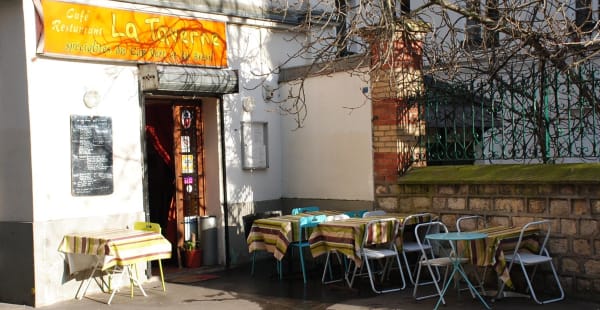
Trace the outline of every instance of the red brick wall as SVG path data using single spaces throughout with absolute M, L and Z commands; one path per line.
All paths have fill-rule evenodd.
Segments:
M 416 107 L 409 106 L 407 99 L 422 91 L 422 56 L 421 41 L 410 41 L 399 32 L 391 46 L 387 42 L 379 43 L 373 39 L 370 41 L 373 70 L 371 74 L 372 124 L 374 171 L 374 179 L 376 196 L 390 194 L 400 174 L 411 165 L 421 165 L 425 163 L 411 163 L 419 133 L 424 130 L 423 124 L 418 122 Z M 380 205 L 387 205 L 386 200 L 375 198 Z M 394 49 L 392 53 L 386 53 L 390 48 Z

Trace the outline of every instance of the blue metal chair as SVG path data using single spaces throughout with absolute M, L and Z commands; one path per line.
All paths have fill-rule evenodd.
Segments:
M 311 247 L 308 241 L 309 233 L 309 229 L 315 227 L 320 223 L 326 221 L 327 217 L 326 215 L 316 215 L 314 216 L 306 216 L 301 218 L 299 222 L 299 228 L 297 234 L 297 241 L 290 244 L 291 248 L 292 247 L 298 248 L 303 276 L 304 283 L 307 283 L 305 267 L 304 256 L 303 249 Z
M 365 212 L 366 214 L 367 210 L 349 210 L 351 211 L 346 211 L 343 213 L 349 216 L 349 217 L 356 218 L 362 218 Z
M 317 206 L 306 206 L 308 207 L 304 207 L 296 208 L 292 209 L 291 214 L 293 215 L 297 215 L 302 213 L 318 211 L 321 209 Z

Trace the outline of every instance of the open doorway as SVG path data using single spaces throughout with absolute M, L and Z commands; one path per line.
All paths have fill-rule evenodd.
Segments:
M 182 267 L 182 256 L 181 249 L 186 245 L 197 242 L 195 233 L 190 231 L 187 221 L 191 218 L 201 216 L 206 214 L 205 196 L 203 124 L 202 117 L 201 102 L 173 99 L 165 99 L 145 98 L 145 117 L 146 121 L 145 134 L 148 187 L 148 209 L 150 221 L 161 224 L 163 235 L 173 244 L 173 255 L 169 263 Z

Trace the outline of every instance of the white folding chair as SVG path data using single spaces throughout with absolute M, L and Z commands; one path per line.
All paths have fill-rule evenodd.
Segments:
M 430 222 L 422 223 L 415 225 L 415 239 L 421 253 L 418 261 L 413 292 L 413 296 L 416 300 L 420 300 L 428 298 L 441 296 L 442 289 L 445 285 L 451 279 L 447 279 L 448 274 L 453 266 L 452 259 L 458 258 L 451 258 L 450 255 L 455 255 L 455 251 L 450 241 L 451 250 L 448 256 L 435 255 L 432 250 L 433 246 L 430 241 L 425 236 L 430 233 L 447 233 L 449 229 L 441 222 L 435 220 Z M 417 293 L 419 286 L 429 285 L 427 284 L 433 284 L 437 292 L 433 294 L 420 296 Z M 421 272 L 423 267 L 427 268 L 431 281 L 425 282 L 420 282 L 421 278 Z M 445 268 L 444 277 L 441 283 L 439 268 Z M 445 301 L 442 297 L 442 303 L 445 304 Z
M 482 216 L 478 215 L 467 215 L 459 217 L 456 221 L 456 228 L 458 232 L 462 232 L 473 231 L 486 228 L 488 227 L 486 219 Z M 488 268 L 487 266 L 484 267 L 482 276 L 480 278 L 476 265 L 473 266 L 475 270 L 473 274 L 477 282 L 482 295 L 486 295 L 484 284 Z M 464 291 L 470 288 L 463 288 Z
M 401 262 L 395 242 L 399 229 L 399 220 L 395 218 L 387 218 L 385 219 L 375 219 L 370 221 L 366 224 L 363 241 L 360 250 L 360 255 L 364 265 L 367 267 L 367 272 L 370 282 L 372 290 L 377 294 L 402 290 L 407 286 L 401 266 Z M 375 278 L 378 274 L 382 283 L 388 275 L 387 270 L 392 267 L 394 261 L 396 262 L 402 282 L 401 286 L 397 286 L 388 288 L 382 288 L 378 289 L 375 284 Z M 360 267 L 355 265 L 353 274 L 348 283 L 351 286 Z M 381 263 L 378 268 L 372 264 L 372 260 Z
M 408 256 L 412 254 L 416 254 L 416 261 L 418 262 L 422 253 L 422 248 L 431 255 L 433 255 L 432 249 L 428 242 L 419 245 L 412 234 L 411 228 L 416 227 L 415 223 L 419 222 L 418 218 L 425 218 L 429 217 L 428 221 L 430 221 L 434 218 L 432 213 L 419 213 L 406 216 L 400 229 L 400 235 L 403 239 L 402 244 L 402 256 L 408 275 L 410 282 L 415 286 L 415 280 L 413 275 L 417 268 L 416 264 L 413 271 L 411 267 Z M 439 275 L 437 279 L 439 281 Z
M 546 247 L 549 239 L 551 228 L 551 220 L 541 220 L 528 223 L 522 227 L 519 237 L 513 253 L 505 255 L 506 262 L 508 263 L 508 270 L 509 274 L 514 264 L 520 265 L 528 287 L 527 290 L 536 303 L 543 304 L 559 301 L 563 299 L 565 295 L 551 257 Z M 559 297 L 542 300 L 538 299 L 533 286 L 534 277 L 538 266 L 546 263 L 551 269 L 555 283 L 560 293 Z M 526 249 L 522 249 L 521 245 L 524 240 L 526 231 L 531 227 L 535 227 L 539 228 L 539 235 L 541 243 L 538 253 L 532 253 Z M 501 296 L 506 284 L 502 282 L 497 296 Z M 527 272 L 527 267 L 532 267 L 531 275 Z M 542 284 L 547 285 L 545 278 L 541 278 Z
M 459 217 L 456 221 L 456 228 L 458 232 L 465 231 L 474 231 L 480 229 L 487 228 L 487 223 L 484 217 L 479 215 L 466 215 Z
M 345 256 L 340 256 L 336 250 L 332 250 L 327 252 L 322 277 L 322 284 L 328 284 L 336 282 L 343 281 L 345 273 L 347 272 L 348 264 L 347 260 Z M 337 257 L 338 263 L 342 268 L 341 277 L 337 278 L 334 278 L 333 273 L 331 261 L 332 254 L 335 254 L 335 257 Z M 351 216 L 345 213 L 343 214 L 339 214 L 328 217 L 328 221 L 342 220 L 349 219 Z
M 363 218 L 367 217 L 378 216 L 386 215 L 387 212 L 383 210 L 373 210 L 375 211 L 370 211 L 364 212 L 362 216 Z

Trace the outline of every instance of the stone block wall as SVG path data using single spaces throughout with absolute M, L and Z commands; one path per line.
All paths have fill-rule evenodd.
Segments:
M 377 189 L 378 195 L 377 199 L 379 207 L 392 211 L 409 213 L 427 211 L 436 213 L 449 228 L 455 230 L 455 220 L 462 215 L 477 214 L 486 217 L 489 223 L 500 225 L 522 225 L 533 220 L 542 219 L 550 219 L 553 223 L 549 248 L 567 296 L 589 299 L 600 300 L 600 185 L 596 184 L 398 184 L 391 187 Z M 546 275 L 549 270 L 542 270 Z

